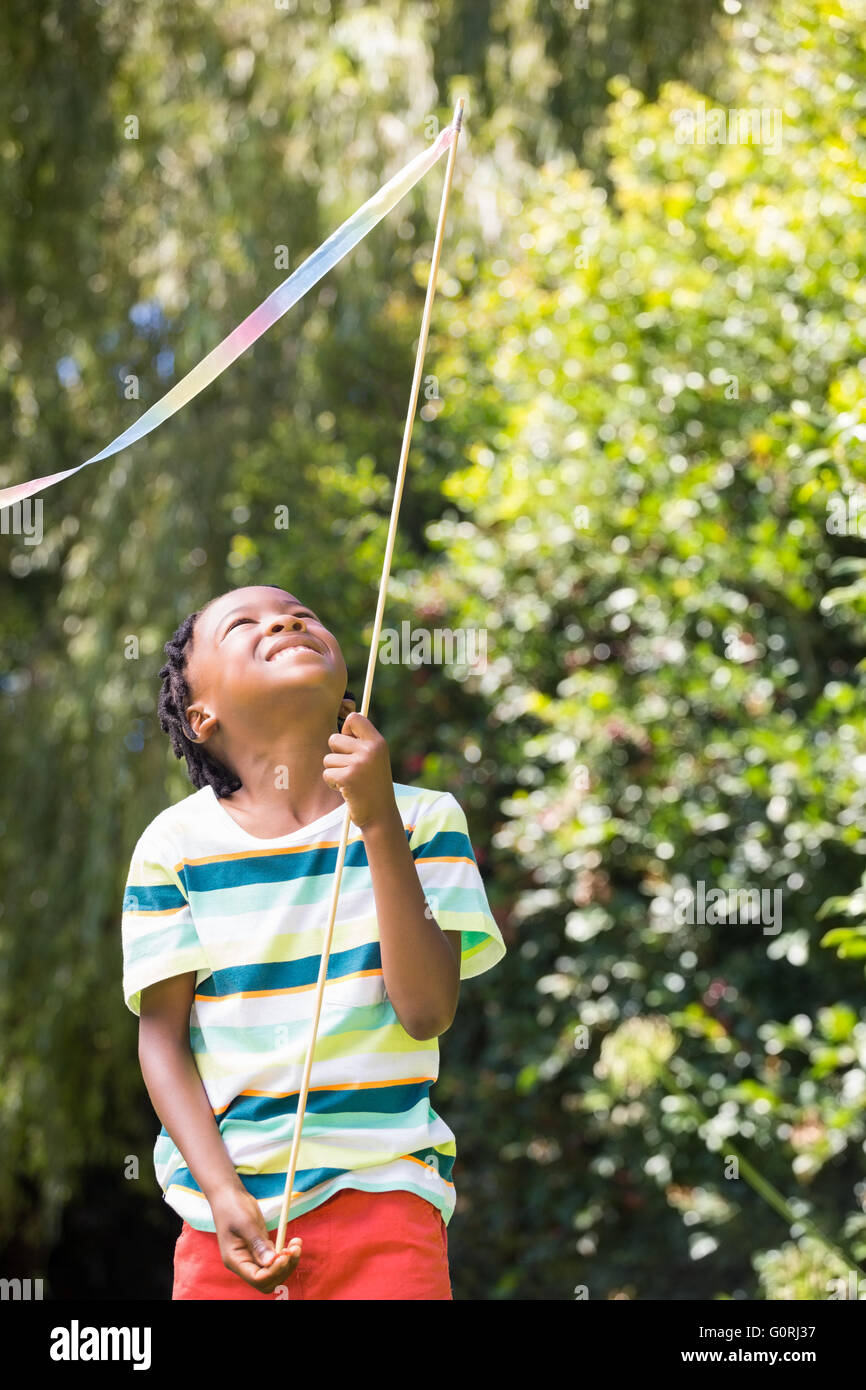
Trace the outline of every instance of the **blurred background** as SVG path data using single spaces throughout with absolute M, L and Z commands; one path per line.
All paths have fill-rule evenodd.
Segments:
M 431 1100 L 458 1137 L 449 1249 L 456 1300 L 820 1299 L 866 1257 L 866 1012 L 866 719 L 861 701 L 866 634 L 866 287 L 866 8 L 861 0 L 661 0 L 224 1 L 8 0 L 0 13 L 1 486 L 82 463 L 157 400 L 446 123 L 460 94 L 467 101 L 384 623 L 484 631 L 486 671 L 379 664 L 370 715 L 389 743 L 395 780 L 451 790 L 463 806 L 508 957 L 463 987 Z M 178 1217 L 162 1202 L 150 1158 L 158 1127 L 137 1063 L 137 1024 L 121 998 L 120 904 L 132 845 L 158 811 L 193 790 L 155 718 L 163 645 L 188 613 L 233 585 L 275 582 L 315 605 L 340 642 L 360 694 L 445 168 L 444 158 L 352 253 L 203 395 L 144 442 L 44 493 L 41 535 L 0 534 L 0 737 L 0 1271 L 46 1280 L 46 1298 L 168 1298 Z M 781 904 L 773 922 L 704 913 L 677 905 L 714 889 Z M 729 113 L 763 113 L 746 135 Z

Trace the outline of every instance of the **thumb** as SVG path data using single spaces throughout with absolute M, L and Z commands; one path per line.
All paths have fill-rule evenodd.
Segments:
M 276 1257 L 276 1253 L 272 1244 L 260 1234 L 255 1234 L 248 1243 L 252 1254 L 260 1266 L 265 1267 L 271 1265 Z

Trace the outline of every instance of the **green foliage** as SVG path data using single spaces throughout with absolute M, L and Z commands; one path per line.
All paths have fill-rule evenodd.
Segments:
M 837 1297 L 837 1280 L 845 1296 L 848 1272 L 840 1262 L 827 1254 L 817 1241 L 804 1236 L 799 1243 L 788 1242 L 780 1249 L 767 1251 L 755 1256 L 754 1261 L 764 1297 L 771 1300 L 812 1301 L 826 1299 L 831 1292 Z
M 866 890 L 865 537 L 829 523 L 864 484 L 863 7 L 859 0 L 776 3 L 719 18 L 711 38 L 723 60 L 697 90 L 676 66 L 708 20 L 704 10 L 672 40 L 658 93 L 636 40 L 638 74 L 609 70 L 607 118 L 592 129 L 596 99 L 566 122 L 558 76 L 574 96 L 582 73 L 573 51 L 557 63 L 557 25 L 580 38 L 564 7 L 484 6 L 299 6 L 296 14 L 242 4 L 126 7 L 112 0 L 94 11 L 14 3 L 3 18 L 2 149 L 9 189 L 0 242 L 8 267 L 0 388 L 7 443 L 0 484 L 81 462 L 156 399 L 281 279 L 274 252 L 286 245 L 292 268 L 422 144 L 429 115 L 445 123 L 458 93 L 470 91 L 425 369 L 437 379 L 417 418 L 386 619 L 486 631 L 486 673 L 379 666 L 370 715 L 388 738 L 396 778 L 450 788 L 462 803 L 510 953 L 496 971 L 464 985 L 456 1022 L 443 1039 L 436 1107 L 458 1135 L 457 1208 L 448 1237 L 457 1298 L 570 1299 L 582 1284 L 593 1298 L 818 1298 L 846 1265 L 805 1226 L 812 1222 L 850 1262 L 866 1258 L 862 1156 L 866 1125 L 866 1022 L 861 1003 Z M 316 599 L 361 685 L 441 186 L 432 175 L 319 288 L 200 399 L 142 445 L 45 493 L 43 542 L 4 536 L 2 627 L 6 802 L 0 840 L 0 1225 L 44 1254 L 95 1169 L 105 1211 L 126 1198 L 125 1156 L 139 1155 L 142 1221 L 157 1199 L 149 1168 L 155 1125 L 137 1065 L 135 1023 L 121 1001 L 119 907 L 130 848 L 153 814 L 191 789 L 155 721 L 161 647 L 187 612 L 234 583 L 274 582 Z M 782 147 L 680 141 L 678 114 L 699 104 L 783 112 Z M 699 882 L 730 894 L 762 890 L 782 917 L 681 921 L 676 906 Z M 786 1198 L 793 1224 L 729 1167 L 733 1147 Z M 581 165 L 569 141 L 588 128 L 593 147 Z
M 564 156 L 525 176 L 511 168 L 496 255 L 463 281 L 472 312 L 456 296 L 439 310 L 452 338 L 446 383 L 468 383 L 441 422 L 461 437 L 470 465 L 445 483 L 456 510 L 428 530 L 447 553 L 437 578 L 464 621 L 489 627 L 492 661 L 479 686 L 490 703 L 484 760 L 508 820 L 493 835 L 493 872 L 515 936 L 506 980 L 487 988 L 491 1095 L 516 1075 L 516 1098 L 505 1107 L 497 1201 L 525 1213 L 501 1296 L 523 1298 L 587 1282 L 591 1297 L 783 1296 L 765 1271 L 757 1288 L 735 1253 L 779 1240 L 780 1216 L 724 1168 L 732 1144 L 835 1244 L 844 1212 L 861 1209 L 866 1053 L 859 928 L 821 933 L 828 896 L 862 878 L 866 734 L 860 701 L 863 609 L 860 590 L 834 594 L 840 562 L 863 554 L 861 537 L 832 530 L 830 501 L 863 485 L 863 362 L 862 129 L 849 105 L 862 103 L 863 53 L 855 7 L 795 6 L 727 26 L 734 56 L 712 94 L 668 83 L 653 104 L 619 80 L 606 132 L 613 192 L 609 199 Z M 605 1060 L 608 1041 L 651 1015 L 664 1015 L 681 1036 L 675 1064 L 710 1118 L 703 1124 L 686 1098 L 634 1076 L 634 1095 L 621 1096 Z M 679 142 L 677 113 L 706 106 L 751 107 L 783 111 L 783 148 Z M 717 890 L 780 893 L 781 921 L 678 922 L 675 896 L 701 881 Z M 684 1204 L 682 1194 L 708 1193 L 727 1217 L 722 1231 L 699 1201 Z M 471 1218 L 480 1243 L 490 1207 L 481 1196 Z M 863 1237 L 851 1228 L 848 1258 L 863 1259 Z

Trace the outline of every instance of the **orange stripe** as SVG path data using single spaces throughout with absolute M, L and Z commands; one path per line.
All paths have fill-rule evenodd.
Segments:
M 185 859 L 175 866 L 174 871 L 177 872 L 186 865 L 193 866 L 261 857 L 287 855 L 303 853 L 322 848 L 339 848 L 340 840 L 320 841 L 288 847 L 241 851 L 214 855 L 193 859 Z M 347 841 L 347 846 L 364 841 L 360 835 Z M 404 830 L 414 833 L 415 825 L 404 826 Z
M 406 1155 L 395 1161 L 413 1161 L 425 1168 L 429 1172 L 433 1166 L 417 1158 L 413 1155 Z M 453 1187 L 454 1183 L 446 1178 L 435 1169 L 436 1173 L 440 1180 L 448 1185 Z M 354 1131 L 347 1131 L 347 1134 L 351 1134 Z
M 297 846 L 233 852 L 182 860 L 175 868 L 175 873 L 186 865 L 193 866 L 261 857 L 289 855 L 308 852 L 315 849 L 335 847 L 339 846 L 339 841 L 323 841 Z M 353 840 L 349 840 L 348 844 L 356 843 L 360 836 Z
M 474 861 L 464 856 L 420 856 L 414 861 L 417 863 L 421 862 L 428 863 L 466 863 L 472 865 Z
M 162 917 L 175 914 L 182 911 L 189 906 L 187 901 L 176 908 L 159 910 L 138 908 L 139 909 L 125 909 L 124 914 L 129 917 L 134 916 L 141 916 L 149 918 Z
M 291 993 L 303 992 L 317 987 L 318 981 L 314 983 L 274 990 L 248 991 L 237 992 L 227 995 L 214 996 L 195 994 L 194 1000 L 209 1003 L 223 1002 L 230 999 L 264 997 L 274 997 Z M 365 971 L 356 972 L 325 981 L 326 984 L 336 984 L 350 980 L 383 975 L 383 971 L 379 969 L 373 969 Z
M 354 1090 L 374 1088 L 387 1086 L 412 1084 L 427 1081 L 435 1081 L 436 1077 L 420 1076 L 414 1077 L 367 1081 L 354 1083 L 342 1083 L 326 1084 L 308 1087 L 308 1092 L 313 1091 Z M 300 1094 L 300 1089 L 284 1093 L 261 1090 L 246 1090 L 241 1092 L 223 1107 L 213 1108 L 213 1114 L 218 1115 L 224 1113 L 239 1096 L 262 1096 L 272 1098 L 289 1098 Z

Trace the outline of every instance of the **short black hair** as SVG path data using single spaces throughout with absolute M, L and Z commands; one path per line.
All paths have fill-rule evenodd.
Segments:
M 168 660 L 158 673 L 163 682 L 158 701 L 158 715 L 161 728 L 169 735 L 176 758 L 185 758 L 190 779 L 196 789 L 211 785 L 217 797 L 226 797 L 243 786 L 240 778 L 206 750 L 206 746 L 198 743 L 186 717 L 186 709 L 192 697 L 186 677 L 188 649 L 196 621 L 212 601 L 187 617 L 163 648 Z M 347 689 L 344 697 L 356 702 L 354 694 Z M 338 730 L 342 729 L 343 719 L 338 716 Z M 260 587 L 281 588 L 275 585 L 264 585 Z

